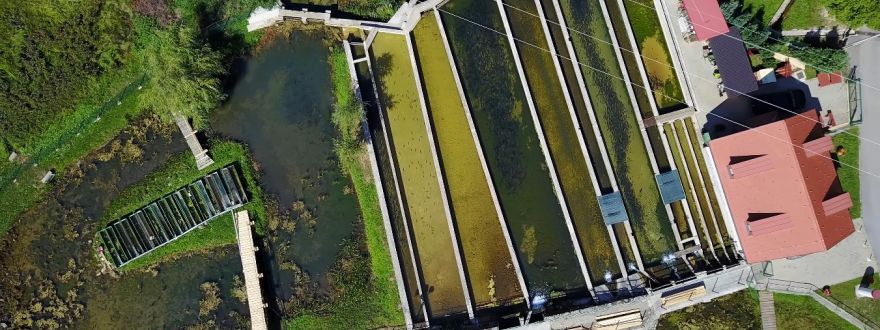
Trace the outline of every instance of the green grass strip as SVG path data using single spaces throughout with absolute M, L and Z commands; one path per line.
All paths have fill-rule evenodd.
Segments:
M 784 330 L 789 329 L 793 330 L 810 329 L 818 330 L 825 329 L 832 330 L 859 329 L 853 325 L 822 305 L 812 298 L 808 296 L 774 293 L 777 324 L 778 329 Z
M 842 156 L 838 156 L 838 161 L 840 165 L 837 169 L 839 179 L 844 191 L 850 193 L 853 205 L 850 209 L 851 218 L 855 219 L 861 217 L 860 181 L 859 162 L 859 148 L 860 150 L 859 128 L 855 127 L 832 137 L 835 147 L 840 146 L 844 147 L 846 153 Z

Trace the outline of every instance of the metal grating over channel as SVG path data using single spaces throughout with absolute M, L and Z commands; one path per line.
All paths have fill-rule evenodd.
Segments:
M 247 197 L 239 175 L 233 164 L 227 167 L 211 173 L 188 185 L 147 205 L 120 219 L 111 223 L 105 228 L 99 231 L 100 244 L 104 252 L 117 268 L 122 266 L 174 240 L 205 223 L 247 202 Z

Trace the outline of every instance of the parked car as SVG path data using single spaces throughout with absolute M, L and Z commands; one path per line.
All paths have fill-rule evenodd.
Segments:
M 764 114 L 775 111 L 784 111 L 783 115 L 787 114 L 791 111 L 798 112 L 805 106 L 806 97 L 803 91 L 798 89 L 793 89 L 793 90 L 754 96 L 754 99 L 750 98 L 752 112 L 756 115 Z

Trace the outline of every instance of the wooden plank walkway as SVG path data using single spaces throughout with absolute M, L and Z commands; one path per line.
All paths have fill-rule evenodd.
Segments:
M 258 272 L 255 252 L 257 249 L 254 244 L 249 216 L 247 210 L 236 212 L 234 218 L 242 267 L 244 276 L 251 321 L 251 329 L 258 330 L 267 329 L 267 325 L 259 279 L 262 275 Z
M 175 121 L 187 143 L 196 160 L 197 168 L 200 170 L 205 168 L 213 164 L 213 160 L 207 155 L 207 151 L 202 146 L 195 135 L 195 132 L 186 117 L 179 115 L 175 115 Z
M 765 330 L 776 330 L 777 328 L 774 301 L 772 292 L 764 290 L 759 291 L 759 298 L 761 317 L 763 328 Z

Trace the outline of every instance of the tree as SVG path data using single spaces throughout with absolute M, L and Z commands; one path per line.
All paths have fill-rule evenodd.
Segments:
M 220 76 L 226 73 L 221 63 L 221 55 L 203 42 L 198 40 L 196 35 L 191 28 L 179 24 L 167 30 L 154 30 L 152 38 L 147 38 L 145 48 L 141 56 L 145 70 L 151 81 L 151 86 L 142 94 L 142 102 L 166 120 L 173 120 L 174 114 L 192 117 L 197 126 L 201 126 L 209 112 L 215 108 L 224 96 L 220 90 Z
M 848 65 L 848 56 L 846 52 L 839 49 L 810 47 L 800 43 L 794 43 L 789 49 L 791 56 L 797 58 L 813 67 L 818 71 L 823 72 L 840 72 L 846 69 Z
M 823 0 L 822 2 L 829 10 L 837 20 L 844 22 L 855 28 L 865 25 L 876 29 L 880 28 L 880 18 L 877 14 L 880 10 L 880 1 L 874 0 Z

